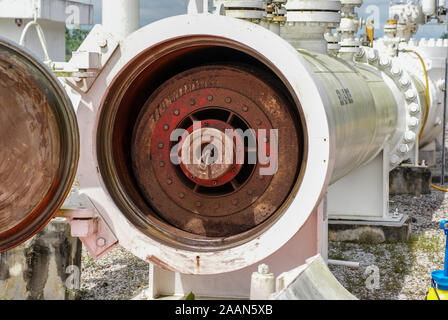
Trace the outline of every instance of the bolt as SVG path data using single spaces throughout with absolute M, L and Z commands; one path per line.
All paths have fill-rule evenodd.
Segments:
M 232 199 L 232 204 L 236 206 L 238 203 L 238 199 L 234 199 L 233 201 Z
M 204 126 L 208 126 L 208 122 L 206 120 L 204 123 Z
M 414 142 L 416 138 L 416 134 L 415 133 L 411 131 L 407 131 L 404 136 L 406 142 Z
M 253 190 L 248 190 L 247 193 L 249 195 L 253 195 Z
M 164 145 L 163 143 L 159 143 L 158 145 L 159 149 L 161 149 L 165 146 Z
M 170 185 L 174 182 L 173 181 L 172 179 L 167 179 L 167 184 Z
M 174 110 L 174 115 L 178 116 L 180 113 L 181 112 L 177 109 Z
M 236 168 L 232 168 L 232 173 L 236 173 Z
M 226 103 L 231 103 L 232 101 L 231 97 L 226 97 L 225 100 Z
M 213 185 L 217 185 L 217 181 L 213 181 Z
M 196 104 L 196 103 L 194 99 L 190 99 L 190 105 L 192 105 L 192 106 Z
M 179 192 L 179 196 L 182 200 L 185 196 L 185 194 L 181 192 L 180 194 Z
M 402 70 L 396 66 L 393 66 L 391 70 L 391 71 L 393 75 L 398 77 L 398 76 L 402 74 Z
M 201 207 L 202 205 L 203 204 L 199 201 L 197 201 L 196 204 L 197 207 Z
M 377 54 L 377 52 L 373 50 L 371 51 L 370 51 L 368 55 L 368 59 L 373 62 L 374 61 L 376 61 L 378 57 Z
M 248 107 L 247 106 L 243 106 L 243 108 L 242 108 L 244 112 L 248 112 Z
M 404 77 L 402 77 L 399 81 L 401 86 L 404 87 L 408 87 L 410 84 L 410 82 L 408 78 Z
M 381 57 L 380 61 L 380 65 L 384 67 L 386 67 L 390 66 L 391 62 L 391 60 L 387 57 Z
M 266 264 L 262 264 L 258 266 L 258 273 L 266 275 L 269 274 L 269 268 Z
M 415 94 L 413 90 L 412 89 L 408 89 L 410 90 L 406 91 L 405 95 L 406 99 L 411 100 L 413 100 L 415 98 Z
M 103 237 L 99 237 L 96 242 L 97 246 L 101 248 L 105 246 L 106 245 L 106 241 Z
M 167 124 L 166 123 L 163 127 L 164 130 L 167 131 L 169 130 L 169 125 Z
M 409 126 L 412 128 L 414 128 L 418 126 L 419 124 L 419 120 L 417 118 L 413 117 L 409 119 Z
M 257 120 L 255 121 L 257 125 L 261 125 L 262 123 L 263 122 L 259 119 L 255 119 Z
M 106 47 L 108 43 L 107 40 L 108 39 L 101 38 L 99 39 L 98 39 L 97 43 L 99 47 L 104 48 Z
M 213 100 L 213 96 L 211 95 L 210 94 L 207 98 L 208 101 L 212 101 Z
M 394 155 L 391 156 L 391 160 L 390 158 L 392 164 L 397 164 L 400 160 L 399 156 L 398 156 L 394 154 Z
M 409 109 L 410 113 L 415 114 L 419 112 L 420 110 L 420 108 L 418 104 L 414 103 L 413 103 L 409 105 Z
M 165 162 L 164 161 L 160 161 L 159 165 L 160 163 L 160 167 L 164 167 L 165 166 Z
M 408 153 L 409 151 L 409 147 L 407 145 L 403 144 L 402 143 L 399 147 L 399 151 L 402 153 Z

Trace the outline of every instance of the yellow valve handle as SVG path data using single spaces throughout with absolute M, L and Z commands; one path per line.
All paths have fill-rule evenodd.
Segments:
M 374 22 L 375 21 L 371 20 L 366 23 L 366 35 L 370 42 L 370 46 L 373 47 L 374 35 Z

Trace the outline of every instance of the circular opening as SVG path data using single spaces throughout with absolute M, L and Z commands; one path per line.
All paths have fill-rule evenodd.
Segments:
M 133 224 L 150 237 L 186 249 L 203 250 L 220 249 L 248 241 L 262 232 L 278 219 L 288 206 L 301 176 L 307 148 L 298 104 L 290 95 L 288 89 L 267 62 L 244 46 L 224 39 L 201 36 L 174 40 L 142 52 L 123 68 L 109 88 L 103 100 L 97 141 L 100 170 L 108 191 L 118 207 Z
M 0 210 L 0 252 L 11 249 L 30 238 L 46 225 L 57 212 L 70 190 L 77 167 L 78 155 L 78 132 L 75 115 L 66 95 L 52 74 L 30 54 L 0 38 Z

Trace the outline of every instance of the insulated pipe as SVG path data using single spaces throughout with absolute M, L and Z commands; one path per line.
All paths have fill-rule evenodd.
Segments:
M 300 54 L 304 57 L 322 86 L 329 101 L 326 112 L 333 115 L 330 126 L 334 128 L 334 150 L 335 165 L 332 177 L 332 183 L 336 181 L 375 157 L 382 149 L 389 138 L 396 133 L 398 121 L 398 103 L 389 85 L 372 69 L 357 68 L 351 64 L 327 55 L 318 54 L 314 52 L 299 50 Z
M 303 227 L 307 221 L 317 221 L 315 213 L 328 185 L 375 157 L 388 143 L 391 150 L 402 145 L 400 138 L 404 133 L 407 115 L 404 91 L 398 87 L 399 80 L 407 74 L 372 49 L 361 53 L 356 65 L 307 50 L 297 50 L 286 41 L 261 26 L 227 17 L 207 15 L 184 15 L 161 20 L 138 30 L 121 43 L 121 56 L 116 54 L 102 72 L 96 84 L 83 98 L 98 108 L 97 122 L 89 121 L 91 114 L 83 114 L 83 107 L 78 114 L 85 147 L 96 150 L 94 155 L 85 152 L 79 177 L 82 192 L 89 196 L 113 227 L 121 245 L 140 257 L 161 266 L 187 274 L 212 274 L 232 271 L 252 265 L 275 252 L 298 234 L 307 233 L 303 249 L 316 247 L 318 232 Z M 226 191 L 202 196 L 204 187 L 195 188 L 196 194 L 187 190 L 194 177 L 188 176 L 182 182 L 179 178 L 185 171 L 169 171 L 171 163 L 161 158 L 169 141 L 162 141 L 182 118 L 201 107 L 207 109 L 214 106 L 233 111 L 233 116 L 252 126 L 262 125 L 268 121 L 257 121 L 257 108 L 261 106 L 271 121 L 285 114 L 286 106 L 295 118 L 295 124 L 290 125 L 291 117 L 273 124 L 280 128 L 280 138 L 291 136 L 278 147 L 288 149 L 281 155 L 295 158 L 279 165 L 280 174 L 274 177 L 275 183 L 255 193 L 236 184 L 231 194 Z M 410 83 L 407 89 L 409 101 L 418 99 Z M 280 193 L 282 187 L 283 203 L 270 206 Z M 231 217 L 250 212 L 249 218 L 238 220 Z M 291 189 L 285 189 L 286 183 L 279 183 L 279 177 L 288 184 L 295 179 Z M 248 199 L 256 204 L 237 209 Z M 209 224 L 223 219 L 227 216 L 229 223 Z M 297 169 L 299 173 L 295 178 L 290 169 Z M 243 102 L 243 95 L 253 101 Z M 377 70 L 380 62 L 384 73 Z M 217 116 L 218 111 L 204 116 Z M 297 136 L 303 137 L 292 146 Z M 298 127 L 298 136 L 291 129 Z M 278 105 L 280 97 L 287 99 Z M 224 89 L 231 86 L 233 93 Z M 232 96 L 240 90 L 241 96 Z
M 120 39 L 123 39 L 140 27 L 140 0 L 104 0 L 102 3 L 102 24 L 106 29 L 109 32 L 115 35 Z

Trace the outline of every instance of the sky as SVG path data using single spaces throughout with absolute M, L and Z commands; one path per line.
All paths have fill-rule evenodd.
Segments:
M 141 10 L 141 17 L 140 21 L 142 26 L 146 25 L 157 20 L 167 17 L 186 13 L 188 0 L 140 0 Z M 359 16 L 372 19 L 380 22 L 375 24 L 375 37 L 379 37 L 383 35 L 383 27 L 388 15 L 389 0 L 364 0 L 362 7 L 357 10 Z M 440 25 L 427 25 L 419 27 L 419 30 L 415 37 L 420 38 L 424 37 L 429 38 L 433 37 L 436 38 L 440 37 L 446 30 L 446 26 Z M 95 23 L 101 23 L 101 0 L 93 0 L 95 7 L 94 19 Z

